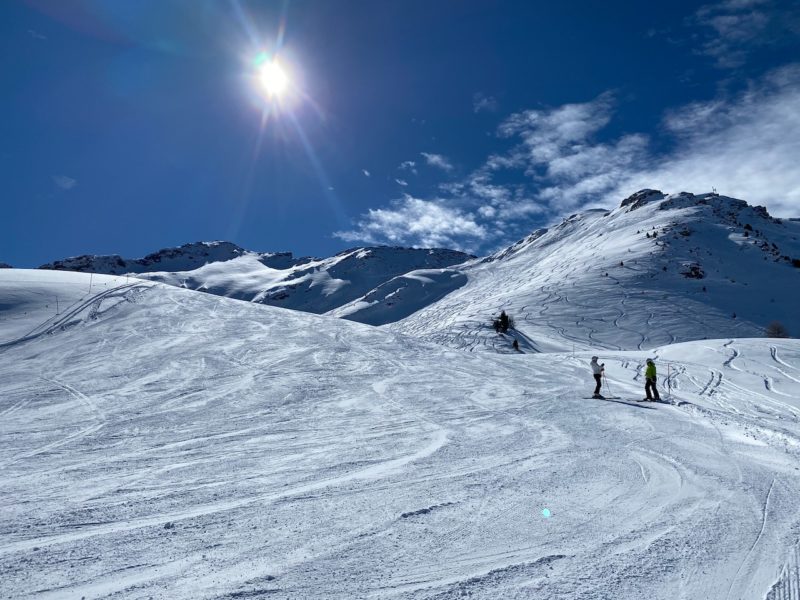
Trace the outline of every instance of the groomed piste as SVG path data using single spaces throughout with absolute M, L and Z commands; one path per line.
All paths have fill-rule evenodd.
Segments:
M 0 270 L 0 589 L 8 598 L 565 598 L 670 599 L 797 598 L 800 477 L 800 344 L 797 340 L 724 338 L 656 346 L 640 350 L 602 349 L 609 385 L 619 401 L 591 400 L 590 351 L 501 354 L 463 352 L 383 328 L 235 300 L 131 278 L 48 271 Z M 664 404 L 640 404 L 644 359 L 655 357 Z

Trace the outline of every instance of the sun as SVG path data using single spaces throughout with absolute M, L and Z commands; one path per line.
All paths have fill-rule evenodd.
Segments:
M 260 67 L 259 78 L 262 86 L 270 97 L 280 97 L 286 90 L 289 83 L 288 77 L 284 71 L 276 61 L 263 63 Z

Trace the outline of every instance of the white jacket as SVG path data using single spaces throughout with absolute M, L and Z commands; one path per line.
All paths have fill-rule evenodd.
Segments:
M 603 371 L 603 367 L 595 361 L 594 360 L 590 362 L 590 366 L 592 367 L 593 374 L 598 375 L 600 375 Z

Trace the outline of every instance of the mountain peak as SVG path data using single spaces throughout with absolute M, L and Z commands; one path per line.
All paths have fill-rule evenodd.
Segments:
M 164 248 L 139 259 L 126 259 L 118 255 L 82 255 L 52 262 L 38 267 L 42 269 L 101 273 L 110 274 L 141 273 L 159 270 L 177 271 L 182 270 L 192 270 L 210 262 L 217 262 L 230 260 L 246 253 L 244 249 L 233 243 L 224 241 L 202 241 L 184 244 L 178 247 Z
M 649 189 L 643 189 L 636 192 L 622 201 L 620 208 L 629 207 L 629 211 L 635 210 L 646 204 L 664 199 L 667 196 L 659 190 Z

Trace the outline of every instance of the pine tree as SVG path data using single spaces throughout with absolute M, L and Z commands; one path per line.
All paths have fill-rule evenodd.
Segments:
M 772 338 L 789 338 L 790 336 L 787 329 L 785 328 L 783 324 L 778 321 L 773 321 L 766 327 L 765 332 L 766 336 Z

